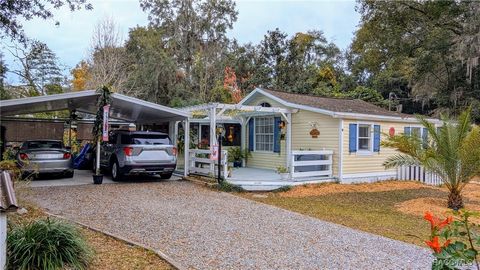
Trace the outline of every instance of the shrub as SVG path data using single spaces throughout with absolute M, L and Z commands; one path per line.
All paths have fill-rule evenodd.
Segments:
M 275 192 L 286 192 L 292 189 L 292 186 L 284 185 L 286 186 L 282 186 L 272 191 Z
M 474 266 L 477 270 L 480 269 L 478 258 L 477 259 L 480 242 L 479 225 L 474 223 L 469 219 L 472 217 L 480 217 L 479 213 L 467 211 L 454 211 L 454 216 L 449 216 L 443 220 L 429 212 L 425 213 L 424 218 L 430 223 L 431 233 L 430 238 L 424 243 L 432 249 L 435 260 L 432 265 L 432 269 L 438 270 L 449 269 L 467 269 L 464 267 L 469 265 Z
M 217 184 L 216 183 L 215 188 L 221 191 L 228 192 L 244 192 L 245 190 L 240 186 L 229 183 L 227 181 L 223 181 L 219 184 Z
M 86 242 L 78 230 L 73 226 L 63 222 L 52 220 L 48 218 L 34 221 L 28 224 L 15 227 L 8 233 L 7 240 L 7 257 L 9 269 L 30 270 L 50 270 L 66 268 L 77 269 L 86 269 L 91 257 L 92 253 Z

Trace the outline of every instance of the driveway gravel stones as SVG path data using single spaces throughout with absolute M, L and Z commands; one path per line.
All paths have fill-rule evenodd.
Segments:
M 177 181 L 148 183 L 126 183 L 110 185 L 89 185 L 69 187 L 47 187 L 33 188 L 27 195 L 29 199 L 50 212 L 147 246 L 162 252 L 185 267 L 191 269 L 430 269 L 432 258 L 428 250 L 398 241 L 359 231 L 292 212 L 220 192 L 212 191 L 189 182 Z

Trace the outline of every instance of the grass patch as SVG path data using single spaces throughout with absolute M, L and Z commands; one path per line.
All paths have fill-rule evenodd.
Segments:
M 349 192 L 325 194 L 316 196 L 294 197 L 286 197 L 279 194 L 271 194 L 266 198 L 260 198 L 246 195 L 249 198 L 261 202 L 273 205 L 310 216 L 364 231 L 419 245 L 424 245 L 424 241 L 428 236 L 430 232 L 429 225 L 424 221 L 422 217 L 403 213 L 396 209 L 395 205 L 402 202 L 418 198 L 431 197 L 446 197 L 447 193 L 441 190 L 425 187 L 425 188 L 372 192 Z
M 88 269 L 117 270 L 139 270 L 143 269 L 150 270 L 169 270 L 175 268 L 152 252 L 143 248 L 129 244 L 106 235 L 102 233 L 85 228 L 79 226 L 81 234 L 85 237 L 87 243 L 93 250 L 93 256 L 92 261 L 88 264 Z M 34 220 L 47 217 L 43 210 L 30 203 L 22 201 L 20 204 L 28 209 L 28 213 L 22 215 L 11 213 L 8 216 L 9 225 L 17 224 L 28 223 Z

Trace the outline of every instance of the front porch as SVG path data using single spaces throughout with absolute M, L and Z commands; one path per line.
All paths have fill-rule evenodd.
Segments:
M 293 186 L 298 185 L 331 182 L 336 181 L 332 176 L 304 177 L 294 178 L 285 180 L 274 170 L 255 168 L 241 167 L 239 168 L 233 168 L 230 176 L 226 178 L 226 181 L 232 184 L 240 186 L 246 190 L 251 191 L 269 191 L 277 189 L 284 186 Z

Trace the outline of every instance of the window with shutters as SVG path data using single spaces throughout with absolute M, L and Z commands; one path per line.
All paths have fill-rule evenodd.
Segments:
M 408 128 L 407 135 L 415 136 L 419 138 L 423 138 L 423 134 L 424 130 L 422 127 L 412 126 Z
M 365 124 L 359 124 L 358 127 L 358 150 L 361 151 L 371 151 L 372 142 L 371 125 Z
M 255 151 L 260 151 L 273 152 L 274 148 L 274 117 L 256 117 L 255 120 Z

